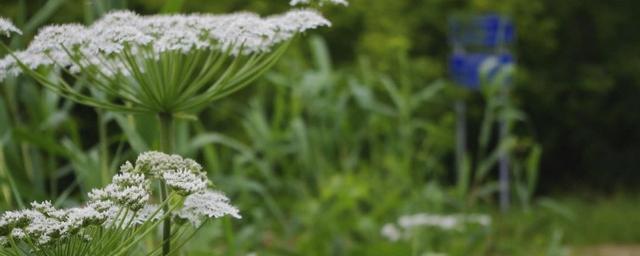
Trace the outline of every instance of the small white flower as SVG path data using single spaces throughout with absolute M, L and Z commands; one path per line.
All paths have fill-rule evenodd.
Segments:
M 348 6 L 348 2 L 345 0 L 322 0 L 318 1 L 320 6 L 324 5 L 326 3 L 337 5 L 339 5 Z M 292 6 L 303 5 L 307 5 L 311 3 L 311 1 L 309 0 L 292 0 L 288 3 Z
M 113 184 L 124 187 L 131 186 L 146 186 L 147 182 L 148 182 L 143 174 L 138 173 L 124 172 L 119 174 L 118 174 L 113 177 L 112 182 Z
M 170 171 L 162 173 L 162 178 L 169 187 L 177 191 L 178 193 L 187 195 L 203 191 L 207 188 L 207 181 L 200 175 L 195 174 L 188 170 L 182 169 L 183 170 Z
M 31 210 L 20 210 L 18 211 L 8 211 L 4 213 L 0 219 L 0 234 L 6 233 L 10 232 L 10 228 L 15 227 L 26 227 L 29 223 L 32 215 L 38 213 L 38 212 Z
M 461 231 L 470 224 L 475 224 L 483 226 L 487 226 L 491 225 L 491 219 L 489 216 L 481 214 L 456 214 L 446 215 L 427 213 L 419 213 L 417 214 L 401 216 L 397 221 L 397 225 L 393 224 L 386 224 L 381 230 L 382 235 L 391 241 L 395 241 L 399 239 L 410 237 L 413 232 L 418 228 L 425 227 L 432 227 L 447 231 L 452 230 Z
M 26 238 L 27 235 L 26 234 L 22 228 L 14 228 L 11 232 L 10 236 L 11 235 L 14 239 L 22 239 Z
M 125 26 L 138 23 L 142 17 L 134 12 L 127 10 L 118 10 L 116 11 L 112 11 L 106 14 L 99 20 L 94 23 L 94 26 L 101 27 L 106 27 L 113 26 L 111 27 Z
M 219 218 L 228 215 L 240 219 L 241 217 L 238 209 L 231 205 L 228 198 L 219 192 L 210 190 L 203 192 L 190 195 L 185 199 L 183 208 L 179 210 L 176 217 L 190 221 L 194 226 L 198 226 L 202 224 L 203 220 L 210 218 Z
M 305 4 L 309 4 L 310 1 L 308 0 L 292 0 L 288 3 L 292 6 L 302 5 Z
M 330 22 L 324 18 L 321 14 L 314 10 L 308 9 L 302 9 L 300 10 L 294 10 L 281 15 L 272 16 L 268 18 L 268 21 L 273 24 L 278 28 L 278 35 L 274 40 L 278 42 L 287 40 L 296 34 L 312 29 L 325 26 L 331 26 Z
M 440 228 L 445 230 L 449 230 L 454 229 L 459 227 L 459 220 L 456 216 L 450 215 L 438 215 L 422 213 L 413 215 L 403 216 L 399 219 L 398 223 L 402 228 L 406 229 L 410 229 L 414 227 L 423 226 L 431 226 Z
M 135 48 L 150 44 L 153 38 L 150 36 L 145 34 L 136 27 L 131 25 L 122 25 L 120 26 L 111 26 L 99 27 L 93 26 L 90 31 L 90 36 L 93 38 L 90 42 L 89 48 L 94 48 L 108 55 L 116 53 L 122 53 L 126 47 Z
M 17 76 L 20 72 L 20 70 L 15 61 L 13 58 L 2 58 L 4 59 L 0 59 L 0 81 L 2 81 L 11 76 Z
M 381 231 L 381 235 L 387 238 L 387 239 L 391 241 L 395 241 L 399 240 L 402 236 L 402 233 L 394 224 L 388 223 L 384 225 Z
M 71 231 L 75 228 L 70 225 L 63 219 L 61 219 L 39 213 L 31 216 L 30 223 L 25 229 L 28 234 L 31 238 L 39 241 L 41 237 L 46 237 L 40 241 L 38 243 L 46 243 L 51 240 L 48 238 L 53 238 L 68 237 Z
M 61 219 L 65 217 L 66 213 L 64 210 L 57 209 L 52 205 L 50 201 L 43 201 L 42 203 L 34 202 L 31 203 L 31 205 L 32 209 L 37 211 L 45 215 L 46 216 L 54 218 Z
M 178 155 L 170 155 L 155 151 L 150 151 L 140 154 L 136 162 L 136 168 L 137 168 L 144 173 L 148 173 L 152 176 L 158 178 L 162 177 L 163 173 L 168 172 L 172 172 L 176 170 L 188 170 L 195 173 L 202 172 L 202 167 L 197 163 L 190 159 L 185 159 Z
M 126 161 L 125 163 L 120 166 L 120 173 L 130 173 L 135 171 L 134 166 L 130 163 L 132 162 Z
M 90 206 L 79 208 L 72 208 L 67 211 L 67 222 L 71 225 L 75 227 L 84 227 L 89 225 L 93 225 L 102 223 L 106 218 L 105 214 Z
M 101 189 L 93 189 L 88 195 L 89 199 L 93 201 L 109 201 L 131 209 L 134 211 L 141 209 L 148 201 L 150 197 L 148 186 L 148 181 L 144 179 L 144 175 L 140 174 L 124 173 L 114 176 L 112 183 Z
M 41 66 L 47 66 L 56 64 L 62 67 L 66 67 L 72 64 L 72 57 L 78 56 L 69 56 L 69 54 L 83 47 L 89 40 L 87 29 L 83 25 L 77 24 L 67 24 L 63 25 L 51 25 L 40 29 L 38 33 L 25 51 L 22 52 L 22 55 L 17 55 L 18 59 L 32 69 L 35 69 Z
M 21 32 L 12 22 L 7 19 L 0 17 L 0 35 L 4 35 L 5 37 L 9 37 L 11 33 L 22 34 L 22 30 Z
M 463 215 L 462 218 L 464 218 L 466 222 L 471 223 L 475 223 L 482 226 L 490 226 L 491 224 L 491 217 L 487 215 L 479 214 L 471 214 L 469 215 Z

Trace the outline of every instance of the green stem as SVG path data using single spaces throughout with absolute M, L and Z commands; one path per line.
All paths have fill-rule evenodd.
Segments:
M 160 133 L 160 150 L 165 153 L 169 154 L 173 153 L 174 149 L 173 140 L 175 134 L 174 129 L 172 115 L 167 113 L 159 113 L 158 116 L 160 123 L 159 129 Z M 166 216 L 163 222 L 162 249 L 162 255 L 168 255 L 171 251 L 171 222 L 170 217 Z M 168 195 L 166 185 L 163 181 L 160 181 L 160 200 L 163 201 L 167 198 Z M 163 207 L 164 212 L 167 213 L 169 212 L 169 204 L 165 204 Z
M 12 206 L 11 189 L 9 185 L 7 183 L 3 182 L 0 186 L 0 192 L 3 196 L 6 203 L 5 207 L 11 208 L 10 207 Z M 5 164 L 4 153 L 4 145 L 0 145 L 0 178 L 4 180 L 8 180 L 8 176 L 7 173 L 8 171 Z
M 107 130 L 107 123 L 104 117 L 104 111 L 100 109 L 96 110 L 98 119 L 98 126 L 99 138 L 100 142 L 99 144 L 100 158 L 101 180 L 101 184 L 104 185 L 108 184 L 111 176 L 109 169 L 109 148 Z

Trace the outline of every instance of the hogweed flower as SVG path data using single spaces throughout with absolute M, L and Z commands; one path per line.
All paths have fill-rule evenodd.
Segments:
M 188 170 L 191 172 L 206 175 L 202 170 L 202 166 L 191 159 L 187 159 L 175 154 L 171 155 L 155 151 L 148 151 L 139 155 L 135 163 L 137 165 L 132 169 L 127 167 L 128 170 L 139 172 L 159 178 L 165 173 L 180 170 Z M 125 164 L 130 166 L 130 163 Z
M 176 217 L 190 222 L 195 226 L 200 226 L 203 221 L 209 218 L 217 218 L 228 215 L 238 219 L 242 218 L 240 217 L 238 209 L 229 204 L 229 199 L 221 193 L 211 190 L 208 190 L 193 194 L 187 197 L 184 203 L 184 207 L 174 215 Z
M 22 31 L 17 28 L 12 22 L 4 18 L 0 17 L 0 35 L 2 35 L 6 37 L 8 37 L 13 33 L 20 34 L 21 36 L 22 32 Z
M 23 249 L 28 248 L 33 251 L 40 251 L 44 255 L 120 255 L 137 247 L 136 242 L 151 231 L 167 218 L 172 218 L 179 223 L 189 222 L 193 225 L 179 225 L 178 231 L 191 228 L 195 232 L 206 220 L 229 216 L 240 218 L 239 210 L 230 204 L 229 199 L 221 193 L 208 188 L 210 183 L 199 164 L 193 160 L 157 152 L 147 152 L 140 155 L 133 166 L 129 161 L 121 166 L 120 173 L 114 176 L 111 183 L 103 188 L 92 190 L 88 195 L 89 200 L 84 206 L 65 209 L 56 208 L 48 201 L 31 203 L 31 209 L 4 212 L 0 217 L 0 254 L 23 255 Z M 173 191 L 168 198 L 158 201 L 158 196 L 154 197 L 151 183 L 165 182 Z M 82 251 L 67 251 L 70 246 L 79 242 L 88 248 L 80 247 Z M 105 243 L 113 246 L 104 248 Z M 165 212 L 164 205 L 170 210 Z
M 111 202 L 131 209 L 136 211 L 144 207 L 144 206 L 148 201 L 150 197 L 148 186 L 149 181 L 146 180 L 144 174 L 124 173 L 114 175 L 112 183 L 101 189 L 93 189 L 88 195 L 89 198 L 94 201 L 102 201 L 106 200 Z
M 289 43 L 295 36 L 308 30 L 330 25 L 329 21 L 316 11 L 309 9 L 298 9 L 279 15 L 263 17 L 247 12 L 221 15 L 198 14 L 184 15 L 158 15 L 144 16 L 128 11 L 118 11 L 110 13 L 89 26 L 76 24 L 54 25 L 42 28 L 25 50 L 11 53 L 0 60 L 0 81 L 9 76 L 25 73 L 31 76 L 51 90 L 84 104 L 116 111 L 176 114 L 192 112 L 249 84 L 273 65 L 285 51 Z M 79 88 L 71 86 L 62 78 L 63 72 L 86 82 L 90 88 Z M 13 25 L 5 20 L 0 20 L 0 33 L 20 32 Z M 43 73 L 50 70 L 54 76 Z
M 201 178 L 203 177 L 197 175 L 186 169 L 171 171 L 163 173 L 162 178 L 169 187 L 177 192 L 177 193 L 185 195 L 189 195 L 194 193 L 203 191 L 207 186 L 207 182 Z

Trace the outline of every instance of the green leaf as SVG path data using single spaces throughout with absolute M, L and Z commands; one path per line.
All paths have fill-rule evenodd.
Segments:
M 483 180 L 487 175 L 491 169 L 495 166 L 500 158 L 504 154 L 508 154 L 515 147 L 517 142 L 515 138 L 511 137 L 507 137 L 502 141 L 500 143 L 496 149 L 494 149 L 492 153 L 486 158 L 480 160 L 475 178 L 476 182 Z
M 352 94 L 356 100 L 359 105 L 364 109 L 373 111 L 379 114 L 390 116 L 395 116 L 397 113 L 390 107 L 376 100 L 373 93 L 370 88 L 360 84 L 352 78 L 349 82 L 349 86 Z
M 209 144 L 220 144 L 236 150 L 244 155 L 249 156 L 253 155 L 253 150 L 249 147 L 234 139 L 225 135 L 218 133 L 210 133 L 204 133 L 197 136 L 192 139 L 186 151 L 186 155 L 193 155 L 200 149 L 205 146 Z
M 528 195 L 531 196 L 533 195 L 538 180 L 539 166 L 542 153 L 542 147 L 536 143 L 527 157 L 526 162 L 526 166 Z
M 10 137 L 11 122 L 9 118 L 8 111 L 7 111 L 4 99 L 0 98 L 0 146 L 4 145 L 5 142 L 9 135 Z
M 144 152 L 149 150 L 150 146 L 146 143 L 144 139 L 138 132 L 133 124 L 133 120 L 131 120 L 133 117 L 120 114 L 114 114 L 115 119 L 118 124 L 125 134 L 127 139 L 134 151 L 139 152 Z
M 49 20 L 67 0 L 48 0 L 45 5 L 36 12 L 26 24 L 23 29 L 24 34 L 30 34 L 34 32 L 40 26 Z
M 318 36 L 313 36 L 310 40 L 310 44 L 312 51 L 313 55 L 313 59 L 315 63 L 315 67 L 321 72 L 325 73 L 325 74 L 329 73 L 332 69 L 331 64 L 331 60 L 328 48 L 325 41 L 322 37 Z
M 39 147 L 40 148 L 54 154 L 64 157 L 71 157 L 71 153 L 64 147 L 60 145 L 58 141 L 54 140 L 53 136 L 48 136 L 45 134 L 40 132 L 36 132 L 24 127 L 15 127 L 13 131 L 15 136 L 20 139 L 28 142 Z

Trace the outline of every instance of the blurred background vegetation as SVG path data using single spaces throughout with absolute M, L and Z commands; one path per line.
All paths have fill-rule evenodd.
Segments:
M 634 15 L 640 10 L 639 1 L 529 0 L 351 0 L 348 8 L 326 6 L 323 10 L 334 26 L 300 38 L 276 67 L 253 86 L 210 106 L 197 121 L 181 121 L 178 152 L 203 161 L 215 183 L 238 203 L 246 218 L 241 222 L 222 221 L 192 244 L 190 255 L 237 255 L 255 252 L 259 255 L 413 255 L 427 251 L 447 252 L 453 255 L 556 255 L 570 252 L 570 246 L 607 243 L 640 243 L 638 182 L 640 175 L 637 169 L 640 152 L 640 92 L 640 40 Z M 78 203 L 81 192 L 109 181 L 98 170 L 116 170 L 118 164 L 157 144 L 153 117 L 119 115 L 77 105 L 43 89 L 30 79 L 20 78 L 0 84 L 0 175 L 1 209 L 19 207 L 26 201 L 52 199 L 59 205 Z M 518 65 L 510 104 L 499 109 L 489 108 L 493 99 L 489 89 L 477 94 L 463 90 L 448 81 L 447 59 L 450 53 L 447 35 L 447 18 L 459 12 L 500 13 L 511 16 L 517 27 L 516 57 Z M 0 0 L 0 15 L 13 19 L 26 33 L 10 41 L 15 48 L 22 48 L 42 24 L 70 22 L 89 23 L 109 10 L 126 8 L 145 14 L 180 12 L 222 13 L 246 10 L 266 15 L 289 9 L 288 1 L 233 0 L 223 1 L 193 0 Z M 425 232 L 412 241 L 388 242 L 379 233 L 381 226 L 401 216 L 424 211 L 444 213 L 481 212 L 495 216 L 491 228 L 448 234 Z M 497 214 L 494 152 L 507 152 L 514 158 L 514 207 L 508 215 Z M 454 161 L 455 100 L 468 101 L 471 156 L 465 170 L 456 169 Z M 507 143 L 486 137 L 481 125 L 491 114 L 503 113 L 506 108 L 517 114 Z M 494 151 L 481 152 L 487 143 Z

